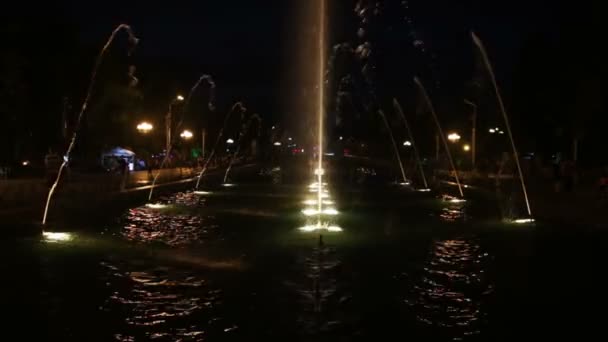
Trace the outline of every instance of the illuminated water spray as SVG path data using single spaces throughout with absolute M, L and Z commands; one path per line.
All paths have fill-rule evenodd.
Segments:
M 43 216 L 42 223 L 44 225 L 46 224 L 49 206 L 54 193 L 61 179 L 64 170 L 69 162 L 70 156 L 75 144 L 82 119 L 87 108 L 95 82 L 98 70 L 108 49 L 112 43 L 117 34 L 122 30 L 127 31 L 129 42 L 134 49 L 138 41 L 130 26 L 125 24 L 121 24 L 115 28 L 98 55 L 93 69 L 88 89 L 77 119 L 72 138 L 63 158 L 63 162 L 60 167 L 55 181 L 51 187 L 48 194 Z
M 325 111 L 324 112 L 325 92 L 324 82 L 325 70 L 326 46 L 325 38 L 326 36 L 325 0 L 319 0 L 319 26 L 318 49 L 319 53 L 318 58 L 318 110 L 318 166 L 316 171 L 318 187 L 317 186 L 318 202 L 318 225 L 321 226 L 321 214 L 323 210 L 323 178 L 324 174 L 323 163 L 323 143 Z
M 460 181 L 457 169 L 456 168 L 445 136 L 431 100 L 425 88 L 419 79 L 415 76 L 414 80 L 418 87 L 419 87 L 424 99 L 433 118 L 435 123 L 438 130 L 438 134 L 441 138 L 443 142 L 446 153 L 448 157 L 451 168 L 454 173 L 459 192 L 461 199 L 463 199 L 464 195 Z
M 178 132 L 183 124 L 184 114 L 186 111 L 193 95 L 203 81 L 207 82 L 210 88 L 210 93 L 208 106 L 210 111 L 214 111 L 214 106 L 213 102 L 215 94 L 215 89 L 216 85 L 211 76 L 206 74 L 203 74 L 194 85 L 189 92 L 184 104 L 180 112 L 181 113 L 179 122 L 176 126 L 175 131 Z M 154 177 L 150 191 L 148 201 L 150 201 L 152 197 L 156 182 L 158 178 L 170 156 L 172 148 L 172 143 L 170 140 L 168 145 L 167 150 L 164 158 L 160 166 L 159 170 Z M 171 126 L 167 128 L 171 131 Z M 168 136 L 174 136 L 172 133 Z
M 240 133 L 238 138 L 236 142 L 236 149 L 231 158 L 228 166 L 225 173 L 223 181 L 224 185 L 227 182 L 229 174 L 236 159 L 240 151 L 241 146 L 243 137 L 246 135 L 254 121 L 255 120 L 258 124 L 258 128 L 257 132 L 259 133 L 261 131 L 260 126 L 262 121 L 259 115 L 253 114 L 249 119 Z
M 500 109 L 504 119 L 507 132 L 509 136 L 513 152 L 513 154 L 518 171 L 524 196 L 528 214 L 530 218 L 521 220 L 532 220 L 533 222 L 531 207 L 529 200 L 526 186 L 519 159 L 518 152 L 513 137 L 508 116 L 506 112 L 502 98 L 498 88 L 493 70 L 485 49 L 481 41 L 474 32 L 471 32 L 472 38 L 475 44 L 481 53 L 482 58 L 490 76 L 496 95 Z
M 200 173 L 199 173 L 196 184 L 195 189 L 198 190 L 201 180 L 203 176 L 207 169 L 209 163 L 213 158 L 218 147 L 222 137 L 227 124 L 233 113 L 237 111 L 243 113 L 247 110 L 241 102 L 237 102 L 232 106 L 230 110 L 225 117 L 223 125 L 219 133 L 212 150 L 208 158 L 205 162 Z
M 396 99 L 393 99 L 393 104 L 395 109 L 399 114 L 404 122 L 412 147 L 416 161 L 418 165 L 421 176 L 424 186 L 424 191 L 429 189 L 427 180 L 425 175 L 424 168 L 422 164 L 412 131 L 408 121 L 399 103 Z
M 407 179 L 405 173 L 404 168 L 399 151 L 390 126 L 388 121 L 383 111 L 379 109 L 378 113 L 381 117 L 382 118 L 389 135 L 389 137 L 391 140 L 394 152 L 395 155 L 399 165 L 402 178 L 403 184 L 408 184 Z

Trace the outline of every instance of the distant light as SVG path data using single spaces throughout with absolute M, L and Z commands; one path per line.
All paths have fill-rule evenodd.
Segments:
M 152 129 L 153 131 L 153 125 L 149 123 L 144 121 L 144 122 L 139 123 L 136 127 L 138 131 L 145 134 L 145 133 L 149 133 Z
M 465 199 L 453 198 L 448 201 L 451 203 L 462 203 L 467 201 Z
M 185 98 L 181 95 L 177 95 L 176 100 L 179 101 L 183 101 L 184 99 Z
M 274 130 L 275 128 L 275 126 L 272 126 L 271 129 Z
M 288 140 L 291 141 L 293 140 L 292 137 L 288 137 Z
M 415 191 L 422 192 L 429 192 L 432 190 L 428 188 L 420 188 L 422 189 L 418 189 Z
M 490 128 L 489 131 L 489 133 L 493 133 L 492 134 L 496 132 L 496 130 L 492 128 Z
M 224 187 L 233 187 L 236 185 L 234 184 L 229 183 L 225 183 L 221 185 Z
M 340 135 L 339 140 L 342 141 L 343 139 L 342 135 L 341 137 Z
M 226 140 L 226 143 L 229 144 L 233 144 L 234 142 L 234 140 L 230 138 Z
M 23 167 L 24 166 L 26 166 L 30 165 L 30 161 L 28 160 L 26 160 L 22 162 Z
M 450 141 L 455 143 L 461 139 L 461 136 L 457 133 L 450 133 L 447 137 Z
M 306 152 L 305 151 L 302 147 L 301 152 L 302 153 Z
M 211 193 L 212 192 L 202 191 L 194 191 L 194 194 L 199 195 L 210 195 Z
M 168 207 L 168 205 L 159 203 L 149 203 L 145 205 L 147 206 L 145 207 L 149 208 L 154 209 L 163 209 Z
M 466 144 L 464 145 L 463 146 L 463 150 L 466 152 L 470 151 L 471 148 L 470 145 Z
M 411 141 L 406 141 L 402 144 L 405 146 L 409 146 L 407 147 L 411 146 L 412 146 L 412 145 Z
M 281 142 L 277 141 L 278 142 L 274 142 L 274 146 L 280 146 L 283 144 Z
M 500 130 L 502 131 L 499 131 L 499 134 L 504 134 L 504 131 Z
M 315 170 L 315 175 L 319 176 L 319 175 L 321 176 L 325 174 L 325 172 L 323 168 L 318 168 L 316 169 Z
M 336 155 L 332 152 L 327 152 L 329 153 L 324 153 L 325 156 L 332 156 Z
M 50 232 L 43 232 L 43 237 L 46 241 L 51 242 L 62 242 L 69 241 L 73 239 L 73 237 L 70 233 Z
M 186 139 L 191 139 L 193 137 L 193 133 L 192 132 L 188 130 L 184 130 L 180 135 L 180 137 L 183 137 L 181 138 L 188 140 Z

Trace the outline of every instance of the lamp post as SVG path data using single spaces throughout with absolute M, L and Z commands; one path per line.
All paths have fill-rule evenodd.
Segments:
M 474 103 L 466 99 L 464 99 L 464 103 L 472 107 L 473 111 L 472 116 L 472 122 L 471 143 L 472 147 L 471 145 L 472 164 L 473 168 L 475 168 L 476 162 L 476 134 L 477 112 L 477 105 Z
M 461 136 L 457 133 L 449 133 L 447 137 L 449 141 L 453 143 L 457 143 L 461 138 Z

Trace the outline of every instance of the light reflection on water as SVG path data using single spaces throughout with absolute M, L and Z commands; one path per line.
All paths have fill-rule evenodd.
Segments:
M 225 322 L 221 316 L 221 309 L 223 301 L 223 292 L 209 285 L 202 275 L 189 271 L 166 267 L 154 267 L 122 263 L 100 262 L 106 273 L 106 286 L 111 290 L 111 294 L 101 308 L 104 312 L 109 312 L 117 321 L 114 338 L 119 341 L 132 341 L 144 339 L 151 339 L 165 341 L 203 341 L 209 334 L 235 330 L 234 324 Z
M 484 302 L 493 290 L 493 286 L 488 279 L 486 272 L 490 259 L 487 253 L 483 252 L 480 247 L 474 240 L 464 239 L 453 239 L 449 240 L 438 240 L 433 243 L 429 259 L 421 271 L 411 279 L 411 291 L 405 301 L 415 316 L 417 321 L 423 325 L 432 328 L 432 333 L 456 339 L 462 339 L 479 335 L 485 319 Z
M 205 216 L 195 210 L 204 204 L 205 199 L 192 192 L 178 193 L 163 200 L 174 205 L 165 210 L 157 210 L 146 206 L 130 209 L 124 218 L 124 228 L 121 235 L 130 241 L 146 243 L 162 243 L 171 246 L 186 245 L 207 240 L 217 233 L 217 225 L 213 216 Z
M 321 236 L 319 236 L 319 243 L 310 252 L 301 254 L 297 260 L 293 279 L 286 281 L 286 285 L 297 295 L 298 306 L 298 324 L 306 334 L 331 331 L 342 325 L 345 314 L 341 310 L 344 303 L 350 299 L 350 295 L 345 289 L 339 278 L 340 268 L 342 261 L 337 257 L 335 248 L 324 244 Z

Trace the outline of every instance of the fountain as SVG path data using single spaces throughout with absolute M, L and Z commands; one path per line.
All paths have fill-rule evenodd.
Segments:
M 420 89 L 426 103 L 430 111 L 435 123 L 438 130 L 438 134 L 441 138 L 453 172 L 454 172 L 455 178 L 459 192 L 461 197 L 461 201 L 463 200 L 464 196 L 458 173 L 455 166 L 446 138 L 439 121 L 435 111 L 432 103 L 425 88 L 419 79 L 415 76 L 414 81 Z
M 408 183 L 405 173 L 403 165 L 399 151 L 395 140 L 391 129 L 387 119 L 383 111 L 379 109 L 378 113 L 382 118 L 392 143 L 395 155 L 397 159 L 400 169 L 402 177 L 403 183 L 401 184 L 407 185 Z
M 211 152 L 208 158 L 205 162 L 200 173 L 197 178 L 195 189 L 198 190 L 201 180 L 203 176 L 207 169 L 209 163 L 213 158 L 218 147 L 222 137 L 223 137 L 223 133 L 229 120 L 232 115 L 237 109 L 241 112 L 245 112 L 247 110 L 241 102 L 236 102 L 231 108 L 225 117 L 223 125 L 218 134 L 218 136 L 215 142 Z
M 522 221 L 522 223 L 527 223 L 533 221 L 531 207 L 523 174 L 519 159 L 518 152 L 514 141 L 508 116 L 506 112 L 502 97 L 498 88 L 492 66 L 490 62 L 485 49 L 481 41 L 474 32 L 471 32 L 472 39 L 482 55 L 482 58 L 490 76 L 495 92 L 500 109 L 504 119 L 506 128 L 510 141 L 522 188 L 529 218 L 519 220 L 515 220 L 515 222 Z
M 393 104 L 395 109 L 401 117 L 405 125 L 412 147 L 414 155 L 415 160 L 418 165 L 422 180 L 425 188 L 420 190 L 427 190 L 429 189 L 423 166 L 420 158 L 417 146 L 415 142 L 413 134 L 410 126 L 408 120 L 407 120 L 403 111 L 397 99 L 393 99 Z
M 195 91 L 200 85 L 202 81 L 206 81 L 210 87 L 210 96 L 208 106 L 210 111 L 214 111 L 213 98 L 214 100 L 215 89 L 216 85 L 211 76 L 206 74 L 203 74 L 194 85 L 189 92 L 184 104 L 180 112 L 180 119 L 177 124 L 175 130 L 178 132 L 181 127 L 183 123 L 184 115 L 193 95 Z M 156 182 L 170 156 L 171 151 L 172 149 L 171 136 L 174 136 L 171 133 L 170 120 L 167 128 L 169 140 L 167 146 L 165 156 L 160 166 L 159 170 L 154 177 L 148 198 L 148 201 L 150 201 L 152 197 Z M 169 117 L 171 114 L 171 105 L 170 107 Z
M 50 188 L 47 198 L 42 221 L 42 225 L 46 225 L 47 217 L 50 204 L 54 193 L 61 179 L 64 170 L 69 162 L 71 153 L 75 145 L 81 122 L 89 102 L 95 82 L 98 70 L 103 60 L 105 54 L 116 36 L 121 30 L 125 30 L 129 37 L 129 41 L 134 47 L 138 41 L 130 26 L 125 24 L 121 24 L 115 28 L 98 55 L 93 69 L 86 95 L 78 115 L 71 141 L 63 158 L 63 162 L 60 167 L 55 181 Z
M 226 184 L 229 174 L 232 168 L 233 164 L 237 157 L 240 150 L 241 144 L 242 139 L 249 130 L 250 127 L 255 119 L 258 123 L 258 127 L 261 125 L 261 118 L 255 113 L 247 122 L 243 129 L 240 133 L 238 138 L 236 142 L 237 147 L 231 159 L 227 168 L 224 176 L 223 183 Z M 261 130 L 258 128 L 258 132 Z

